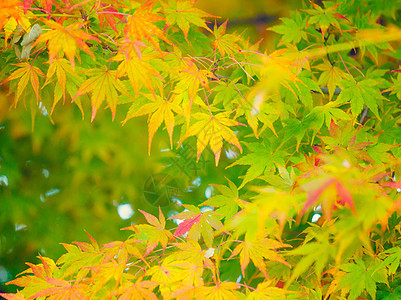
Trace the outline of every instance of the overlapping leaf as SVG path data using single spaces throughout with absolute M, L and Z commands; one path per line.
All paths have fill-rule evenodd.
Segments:
M 229 118 L 231 114 L 230 112 L 223 112 L 215 115 L 203 113 L 197 113 L 193 115 L 193 119 L 197 121 L 188 128 L 181 140 L 182 141 L 191 136 L 197 136 L 197 160 L 199 160 L 200 156 L 208 144 L 210 146 L 215 156 L 215 162 L 217 167 L 219 161 L 223 144 L 223 140 L 225 140 L 229 143 L 235 146 L 242 152 L 242 148 L 236 135 L 229 127 L 240 125 L 242 124 Z
M 119 93 L 129 96 L 129 94 L 125 86 L 117 77 L 117 71 L 108 69 L 105 65 L 100 68 L 87 70 L 86 73 L 89 77 L 86 81 L 84 81 L 78 90 L 73 100 L 80 96 L 85 94 L 91 92 L 92 112 L 92 116 L 91 120 L 93 121 L 96 115 L 97 110 L 99 109 L 105 99 L 112 113 L 112 118 L 114 119 L 116 111 Z
M 77 56 L 77 48 L 84 51 L 88 54 L 95 60 L 96 59 L 86 42 L 90 40 L 100 42 L 100 40 L 92 35 L 80 29 L 86 24 L 82 23 L 74 23 L 66 27 L 56 22 L 49 20 L 43 22 L 52 30 L 41 34 L 34 44 L 35 45 L 46 41 L 49 52 L 49 57 L 50 65 L 56 56 L 62 58 L 64 54 L 69 59 L 72 66 L 75 67 L 75 56 Z

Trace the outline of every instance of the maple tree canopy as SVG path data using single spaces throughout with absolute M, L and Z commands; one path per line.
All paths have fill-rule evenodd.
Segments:
M 6 284 L 19 287 L 17 293 L 0 293 L 6 299 L 356 299 L 401 299 L 401 214 L 401 136 L 400 117 L 401 81 L 399 62 L 401 55 L 400 2 L 395 0 L 383 1 L 311 1 L 267 29 L 277 35 L 278 43 L 274 51 L 267 51 L 243 33 L 232 32 L 227 22 L 198 8 L 193 0 L 128 1 L 92 0 L 11 0 L 0 2 L 0 85 L 12 96 L 7 105 L 28 110 L 31 116 L 32 129 L 35 135 L 35 119 L 44 116 L 50 120 L 47 128 L 61 126 L 59 136 L 66 136 L 78 123 L 67 113 L 58 119 L 57 115 L 77 107 L 88 128 L 96 127 L 99 117 L 118 124 L 101 132 L 119 134 L 117 144 L 129 143 L 124 128 L 142 116 L 147 118 L 147 151 L 131 143 L 127 152 L 122 145 L 114 152 L 102 147 L 110 141 L 89 139 L 82 148 L 83 160 L 71 161 L 83 171 L 72 180 L 79 183 L 86 171 L 94 176 L 93 182 L 101 182 L 101 176 L 93 165 L 85 166 L 94 156 L 113 169 L 113 155 L 121 155 L 118 172 L 136 175 L 129 163 L 138 151 L 156 155 L 157 143 L 165 136 L 171 157 L 163 172 L 179 176 L 188 170 L 188 165 L 177 172 L 177 161 L 193 161 L 196 167 L 206 157 L 214 162 L 209 171 L 222 170 L 212 180 L 208 196 L 188 196 L 189 202 L 175 200 L 178 208 L 172 216 L 157 198 L 153 214 L 142 208 L 137 211 L 143 220 L 122 228 L 130 233 L 130 237 L 101 244 L 87 231 L 88 242 L 63 243 L 66 252 L 57 259 L 41 254 L 35 264 L 28 261 L 28 269 Z M 189 193 L 197 177 L 190 173 L 185 193 Z M 111 184 L 108 189 L 121 192 L 118 184 Z M 191 158 L 183 157 L 180 148 L 190 152 Z

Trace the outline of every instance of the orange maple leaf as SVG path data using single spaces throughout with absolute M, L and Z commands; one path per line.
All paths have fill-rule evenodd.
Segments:
M 105 99 L 106 98 L 109 107 L 112 113 L 113 121 L 115 116 L 118 99 L 118 92 L 119 92 L 130 97 L 129 94 L 124 85 L 117 77 L 117 70 L 110 70 L 105 66 L 100 67 L 102 68 L 88 70 L 86 73 L 90 78 L 83 82 L 77 92 L 72 101 L 74 101 L 77 97 L 85 94 L 91 91 L 92 95 L 91 97 L 92 107 L 92 116 L 91 121 L 93 121 L 95 117 L 98 110 Z
M 22 63 L 14 64 L 20 68 L 14 71 L 6 80 L 1 83 L 2 84 L 8 81 L 13 80 L 20 78 L 17 86 L 17 90 L 15 96 L 15 106 L 16 106 L 20 97 L 27 86 L 28 82 L 30 81 L 38 102 L 40 97 L 39 94 L 39 79 L 38 75 L 45 76 L 45 75 L 39 68 L 32 65 L 27 62 L 22 62 Z
M 18 290 L 16 294 L 6 293 L 0 293 L 0 296 L 7 300 L 24 300 L 26 299 L 23 294 L 22 295 L 20 291 L 19 292 Z
M 53 286 L 43 289 L 30 297 L 34 299 L 44 297 L 50 297 L 50 299 L 90 299 L 86 292 L 90 291 L 91 287 L 85 284 L 80 283 L 76 282 L 72 285 L 68 282 L 64 280 L 53 278 L 47 278 L 47 282 Z
M 99 39 L 84 31 L 79 29 L 85 25 L 85 23 L 74 23 L 66 27 L 56 22 L 49 20 L 50 21 L 44 20 L 43 22 L 52 30 L 41 35 L 38 38 L 33 45 L 34 46 L 42 42 L 48 42 L 49 58 L 50 64 L 52 63 L 53 59 L 57 56 L 61 55 L 60 58 L 65 54 L 70 61 L 72 66 L 75 67 L 74 59 L 76 55 L 77 46 L 82 50 L 89 54 L 95 61 L 96 59 L 94 55 L 93 55 L 85 41 L 92 40 L 100 42 Z
M 157 50 L 161 51 L 158 39 L 162 40 L 168 44 L 172 44 L 165 36 L 162 30 L 157 27 L 154 23 L 159 21 L 163 21 L 165 19 L 153 11 L 153 4 L 151 0 L 136 9 L 133 15 L 127 17 L 127 22 L 124 29 L 125 34 L 128 39 L 135 41 L 141 41 L 145 40 L 152 44 Z
M 116 26 L 116 22 L 115 18 L 119 19 L 120 21 L 123 17 L 123 14 L 119 14 L 118 10 L 113 7 L 113 4 L 109 5 L 101 3 L 99 0 L 99 5 L 96 11 L 98 15 L 99 22 L 101 27 L 104 27 L 104 21 L 106 21 L 114 31 L 118 34 L 119 32 Z
M 236 135 L 229 127 L 231 126 L 244 125 L 229 118 L 231 112 L 223 112 L 215 115 L 200 113 L 193 114 L 193 119 L 197 120 L 196 123 L 190 126 L 185 134 L 180 141 L 182 141 L 191 136 L 197 136 L 197 161 L 208 144 L 209 144 L 215 156 L 215 161 L 217 167 L 219 160 L 221 154 L 221 150 L 223 146 L 223 139 L 229 143 L 237 147 L 242 154 L 242 148 Z
M 21 22 L 21 19 L 23 15 L 23 12 L 21 8 L 21 7 L 25 6 L 18 0 L 10 0 L 4 1 L 0 1 L 0 31 L 1 31 L 9 19 L 13 18 L 14 19 L 19 23 Z

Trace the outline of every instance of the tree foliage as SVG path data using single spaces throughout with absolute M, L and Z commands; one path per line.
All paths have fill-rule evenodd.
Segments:
M 38 264 L 28 263 L 29 268 L 9 283 L 20 287 L 16 294 L 1 294 L 7 299 L 106 299 L 285 299 L 356 299 L 360 297 L 391 299 L 399 293 L 400 274 L 401 138 L 399 102 L 401 93 L 399 69 L 401 30 L 398 17 L 401 7 L 395 0 L 393 5 L 380 6 L 374 1 L 323 1 L 322 5 L 312 2 L 268 30 L 280 34 L 276 50 L 268 53 L 239 33 L 227 31 L 227 21 L 217 24 L 216 17 L 197 8 L 192 0 L 149 1 L 142 3 L 131 1 L 14 1 L 0 3 L 0 28 L 4 34 L 1 62 L 2 85 L 15 95 L 13 105 L 24 105 L 31 111 L 33 128 L 36 115 L 43 106 L 50 114 L 56 109 L 64 109 L 59 101 L 74 103 L 85 116 L 90 105 L 91 121 L 95 122 L 101 109 L 110 109 L 112 121 L 129 104 L 121 123 L 130 123 L 136 117 L 147 116 L 148 151 L 151 155 L 156 132 L 167 132 L 171 153 L 194 142 L 193 154 L 197 162 L 210 153 L 216 166 L 222 163 L 221 151 L 232 151 L 233 161 L 228 166 L 226 183 L 216 177 L 215 194 L 197 205 L 185 203 L 177 214 L 167 219 L 161 208 L 155 216 L 140 209 L 146 222 L 125 227 L 131 234 L 126 240 L 109 242 L 101 246 L 88 232 L 89 242 L 63 243 L 66 253 L 56 260 L 40 255 Z M 240 175 L 230 181 L 230 174 Z

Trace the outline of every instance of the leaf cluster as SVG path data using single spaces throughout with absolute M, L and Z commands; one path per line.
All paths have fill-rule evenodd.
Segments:
M 399 103 L 401 93 L 398 61 L 401 30 L 397 16 L 401 7 L 397 3 L 384 9 L 359 1 L 323 1 L 322 6 L 312 2 L 268 30 L 280 34 L 276 50 L 270 53 L 263 51 L 237 33 L 227 33 L 227 22 L 211 27 L 206 21 L 215 17 L 195 7 L 192 0 L 149 1 L 143 4 L 130 1 L 88 1 L 80 3 L 52 0 L 49 6 L 40 1 L 18 1 L 0 6 L 0 30 L 4 31 L 1 80 L 15 96 L 14 105 L 24 102 L 35 115 L 41 104 L 51 113 L 62 99 L 76 103 L 84 116 L 86 103 L 90 104 L 92 122 L 101 108 L 109 108 L 113 120 L 121 105 L 130 104 L 123 124 L 136 117 L 147 116 L 149 154 L 156 131 L 167 130 L 171 152 L 196 138 L 196 158 L 198 162 L 209 148 L 217 165 L 225 143 L 237 151 L 228 172 L 239 172 L 240 178 L 211 186 L 219 192 L 197 205 L 183 204 L 181 211 L 167 220 L 159 207 L 158 217 L 141 210 L 148 224 L 134 224 L 123 229 L 133 231 L 129 238 L 100 245 L 88 234 L 90 243 L 77 242 L 63 245 L 67 252 L 56 261 L 41 256 L 39 265 L 28 263 L 29 269 L 9 283 L 23 288 L 16 294 L 1 294 L 8 299 L 62 298 L 71 299 L 227 299 L 355 299 L 359 297 L 390 299 L 399 293 L 400 272 L 401 142 Z

